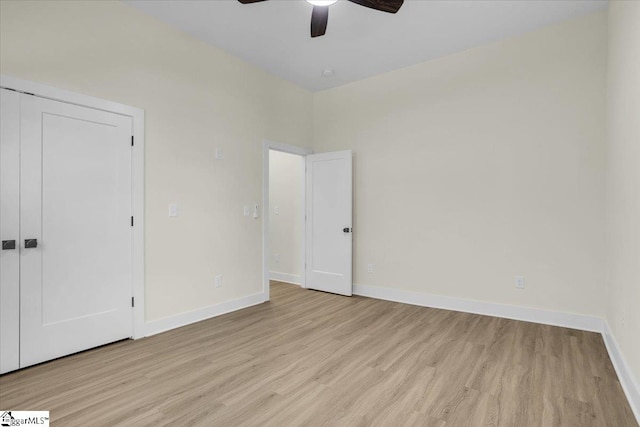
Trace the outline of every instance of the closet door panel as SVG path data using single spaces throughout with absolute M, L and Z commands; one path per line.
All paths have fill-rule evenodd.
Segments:
M 21 312 L 21 326 L 20 363 L 23 367 L 132 336 L 133 324 L 131 302 L 132 291 L 131 238 L 131 118 L 89 108 L 31 96 L 23 95 L 21 109 Z
M 19 368 L 19 236 L 19 192 L 20 126 L 20 93 L 5 89 L 0 89 L 0 233 L 3 243 L 3 247 L 0 251 L 0 373 L 8 372 Z

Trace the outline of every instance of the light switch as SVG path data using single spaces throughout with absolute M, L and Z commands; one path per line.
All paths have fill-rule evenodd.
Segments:
M 177 217 L 178 215 L 178 211 L 177 204 L 173 203 L 171 204 L 169 204 L 168 211 L 168 216 L 171 217 Z
M 224 158 L 224 154 L 222 149 L 218 148 L 216 148 L 215 151 L 215 159 L 218 160 L 223 160 Z
M 255 219 L 259 218 L 259 206 L 260 205 L 256 204 L 254 206 L 253 218 Z

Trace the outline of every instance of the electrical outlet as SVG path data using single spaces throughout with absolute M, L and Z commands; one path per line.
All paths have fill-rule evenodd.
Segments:
M 279 211 L 279 206 L 275 206 L 274 209 L 274 211 L 275 215 L 279 215 L 280 209 Z
M 514 282 L 517 289 L 523 289 L 525 288 L 524 277 L 522 276 L 515 276 Z
M 279 254 L 275 254 L 273 255 L 274 257 L 274 262 L 277 264 L 279 264 L 279 259 L 280 261 Z
M 223 160 L 224 158 L 224 153 L 222 149 L 220 148 L 216 148 L 215 151 L 215 159 L 218 160 Z
M 373 273 L 374 269 L 374 265 L 372 264 L 368 264 L 367 267 L 367 272 L 369 273 Z
M 216 275 L 214 279 L 214 283 L 216 288 L 218 288 L 222 287 L 223 281 L 223 276 L 221 275 Z
M 623 309 L 621 311 L 621 325 L 624 329 L 626 322 L 626 311 L 627 310 Z
M 177 217 L 178 215 L 178 211 L 177 204 L 173 203 L 172 203 L 168 205 L 168 216 L 171 217 Z
M 250 215 L 250 207 L 248 205 L 244 205 L 243 211 L 243 215 L 246 217 L 249 217 Z

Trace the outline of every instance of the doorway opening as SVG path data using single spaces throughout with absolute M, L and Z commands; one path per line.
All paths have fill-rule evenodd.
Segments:
M 266 299 L 269 299 L 271 281 L 285 282 L 305 288 L 305 158 L 312 150 L 294 146 L 265 141 L 263 150 L 263 289 Z
M 304 163 L 304 157 L 280 151 L 270 150 L 269 155 L 269 194 L 270 208 L 268 213 L 269 219 L 269 240 L 270 244 L 269 263 L 269 280 L 293 284 L 301 286 L 304 273 L 304 185 L 305 180 Z
M 298 284 L 302 287 L 347 296 L 352 296 L 352 250 L 353 158 L 351 150 L 314 154 L 308 149 L 265 141 L 263 147 L 263 287 L 264 300 L 269 300 L 271 278 Z

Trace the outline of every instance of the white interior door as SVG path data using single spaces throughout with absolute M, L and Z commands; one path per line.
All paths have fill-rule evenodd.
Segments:
M 19 368 L 19 300 L 20 294 L 19 281 L 19 191 L 20 111 L 20 96 L 18 92 L 0 88 L 0 234 L 2 241 L 2 248 L 0 252 L 0 373 L 8 372 Z
M 342 151 L 310 155 L 306 156 L 306 213 L 307 217 L 306 230 L 306 287 L 318 290 L 350 296 L 352 294 L 352 151 Z
M 20 224 L 20 366 L 23 367 L 132 336 L 133 323 L 131 303 L 132 292 L 131 161 L 131 142 L 132 122 L 130 117 L 22 94 L 21 99 L 21 138 L 20 179 L 21 187 Z

